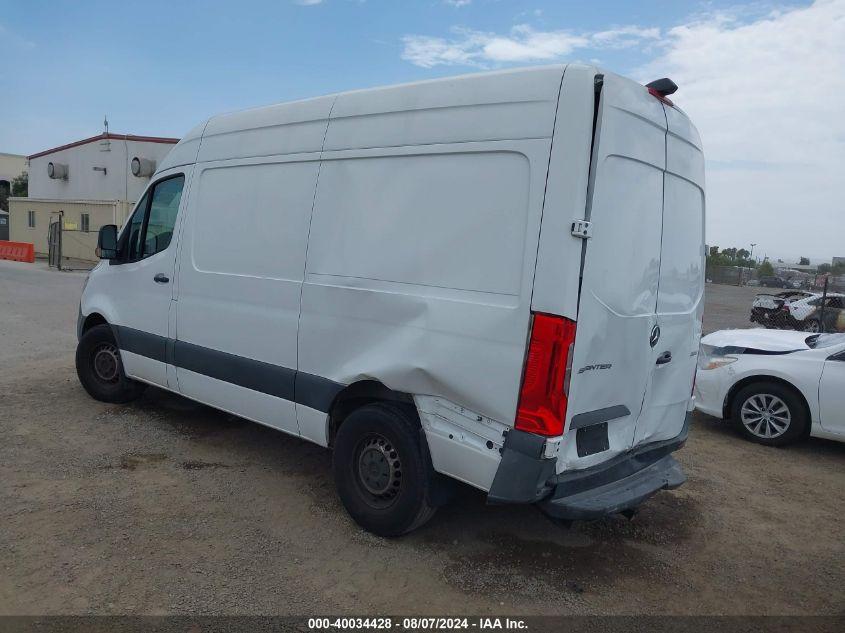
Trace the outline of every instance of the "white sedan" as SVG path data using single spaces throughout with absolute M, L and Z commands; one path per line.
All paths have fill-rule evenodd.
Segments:
M 749 439 L 767 445 L 785 445 L 809 436 L 845 441 L 845 334 L 810 334 L 803 332 L 755 329 L 717 331 L 702 338 L 694 392 L 696 408 L 704 413 L 723 419 L 730 419 L 741 433 Z

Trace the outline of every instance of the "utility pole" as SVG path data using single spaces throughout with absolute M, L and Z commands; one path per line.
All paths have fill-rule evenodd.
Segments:
M 753 264 L 753 253 L 754 247 L 758 244 L 754 243 L 750 243 L 751 249 L 749 257 L 749 259 Z

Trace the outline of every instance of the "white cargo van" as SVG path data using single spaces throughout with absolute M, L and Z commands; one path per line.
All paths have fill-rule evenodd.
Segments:
M 668 101 L 675 84 L 663 79 L 647 87 L 593 67 L 569 65 L 496 72 L 346 93 L 213 117 L 189 133 L 162 162 L 124 229 L 103 227 L 99 242 L 101 262 L 91 273 L 81 299 L 76 362 L 81 383 L 95 399 L 128 402 L 150 384 L 333 449 L 334 476 L 343 504 L 358 523 L 379 535 L 399 535 L 423 523 L 447 497 L 454 479 L 479 488 L 495 503 L 535 503 L 552 516 L 571 521 L 630 511 L 656 491 L 681 485 L 685 477 L 671 453 L 685 443 L 699 340 L 703 290 L 704 168 L 699 136 L 685 114 Z

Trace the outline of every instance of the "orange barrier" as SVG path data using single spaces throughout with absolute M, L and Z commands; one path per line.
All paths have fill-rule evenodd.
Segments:
M 35 262 L 34 245 L 31 243 L 15 242 L 0 240 L 0 259 L 33 263 Z

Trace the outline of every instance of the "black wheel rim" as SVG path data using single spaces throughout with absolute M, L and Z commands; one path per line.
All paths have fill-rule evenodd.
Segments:
M 397 499 L 402 486 L 402 466 L 398 451 L 387 438 L 380 434 L 372 433 L 366 436 L 357 444 L 353 461 L 353 474 L 358 489 L 365 502 L 372 507 L 382 509 L 391 506 Z
M 117 347 L 111 343 L 101 343 L 94 348 L 91 357 L 91 364 L 93 373 L 97 380 L 105 384 L 116 384 L 120 378 L 120 359 Z

